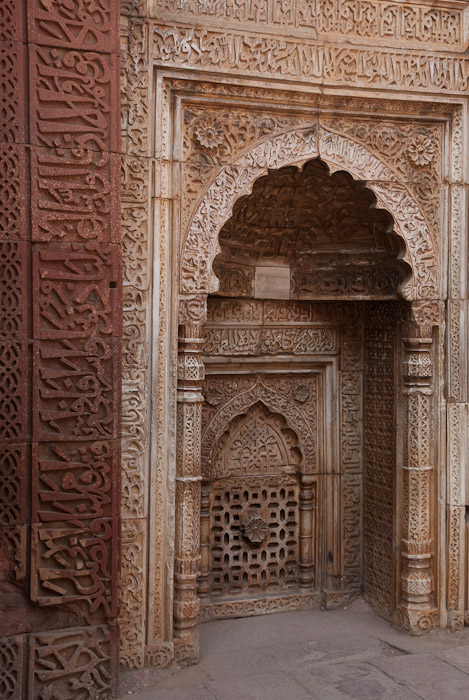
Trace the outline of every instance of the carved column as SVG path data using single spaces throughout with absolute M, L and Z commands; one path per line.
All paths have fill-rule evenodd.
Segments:
M 210 589 L 210 582 L 209 578 L 210 574 L 210 482 L 205 481 L 202 483 L 201 496 L 200 536 L 201 563 L 200 570 L 200 575 L 198 583 L 198 591 L 201 599 L 208 597 Z
M 179 329 L 177 415 L 176 490 L 175 580 L 174 585 L 174 634 L 175 656 L 178 661 L 188 664 L 198 662 L 198 631 L 196 625 L 200 605 L 197 590 L 197 580 L 200 570 L 200 521 L 201 459 L 200 440 L 201 432 L 202 386 L 204 375 L 204 366 L 200 358 L 203 342 L 200 325 L 181 325 Z
M 300 536 L 299 534 L 300 543 L 299 580 L 300 588 L 310 590 L 314 581 L 314 543 L 313 535 L 314 527 L 315 501 L 315 486 L 314 477 L 310 475 L 302 475 L 300 485 L 299 505 L 300 515 Z
M 417 306 L 412 309 L 412 322 L 403 324 L 403 360 L 402 365 L 404 422 L 402 478 L 401 573 L 400 588 L 399 622 L 411 634 L 421 634 L 438 623 L 438 612 L 435 607 L 434 560 L 434 546 L 432 520 L 436 506 L 434 495 L 435 487 L 435 467 L 433 455 L 432 440 L 438 439 L 433 413 L 435 370 L 433 355 L 432 326 L 436 315 L 429 317 L 429 306 L 426 313 L 421 313 L 423 307 Z

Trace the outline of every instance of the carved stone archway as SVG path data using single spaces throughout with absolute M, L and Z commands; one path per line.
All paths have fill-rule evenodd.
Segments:
M 316 466 L 317 452 L 316 437 L 313 431 L 308 425 L 302 414 L 293 403 L 283 396 L 258 380 L 253 385 L 249 390 L 239 395 L 226 404 L 216 415 L 207 427 L 202 437 L 202 460 L 208 465 L 211 461 L 211 455 L 217 440 L 228 424 L 237 416 L 245 412 L 259 401 L 275 413 L 280 413 L 292 430 L 298 435 L 299 443 L 304 459 L 301 471 L 314 472 Z
M 183 298 L 187 295 L 217 292 L 218 282 L 212 271 L 213 260 L 219 252 L 218 233 L 231 214 L 235 202 L 241 197 L 251 192 L 254 181 L 271 170 L 276 170 L 288 166 L 302 167 L 307 161 L 318 157 L 326 163 L 331 172 L 345 169 L 354 179 L 366 182 L 367 187 L 375 194 L 378 206 L 387 210 L 393 218 L 396 232 L 405 241 L 407 250 L 404 259 L 413 269 L 413 277 L 401 291 L 402 296 L 408 300 L 440 298 L 438 252 L 419 204 L 388 163 L 381 161 L 371 150 L 349 138 L 321 127 L 314 126 L 284 133 L 259 143 L 239 157 L 231 164 L 220 169 L 208 187 L 195 212 L 184 240 L 181 254 L 180 293 Z
M 291 166 L 302 168 L 307 161 L 320 157 L 332 171 L 345 170 L 356 180 L 364 181 L 376 197 L 378 206 L 387 210 L 394 220 L 395 231 L 406 243 L 405 260 L 412 269 L 412 277 L 399 292 L 414 307 L 402 327 L 403 342 L 401 383 L 403 387 L 403 429 L 402 462 L 399 468 L 402 499 L 399 554 L 400 590 L 395 622 L 413 634 L 418 634 L 439 623 L 434 581 L 435 544 L 431 520 L 435 465 L 427 437 L 432 429 L 432 413 L 435 399 L 436 369 L 440 363 L 433 339 L 433 326 L 442 324 L 439 304 L 422 304 L 440 298 L 439 252 L 432 238 L 420 205 L 390 166 L 380 160 L 363 145 L 322 127 L 317 130 L 315 126 L 287 132 L 259 143 L 216 174 L 199 203 L 185 238 L 181 252 L 179 289 L 178 424 L 176 479 L 176 526 L 174 608 L 175 652 L 179 661 L 190 663 L 198 659 L 198 636 L 196 624 L 199 608 L 196 583 L 200 565 L 200 546 L 199 539 L 201 463 L 201 410 L 204 367 L 201 357 L 207 296 L 219 287 L 211 267 L 219 250 L 218 235 L 238 199 L 251 192 L 254 182 L 269 171 Z M 433 309 L 431 320 L 425 310 Z

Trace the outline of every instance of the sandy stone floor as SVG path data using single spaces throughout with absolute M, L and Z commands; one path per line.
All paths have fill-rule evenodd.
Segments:
M 469 700 L 469 628 L 455 634 L 448 631 L 435 631 L 421 638 L 411 638 L 396 631 L 385 621 L 374 615 L 361 600 L 344 609 L 324 612 L 318 611 L 296 612 L 241 619 L 211 622 L 201 625 L 201 660 L 197 666 L 181 669 L 149 670 L 122 673 L 120 699 L 143 700 L 309 700 L 313 698 L 323 700 L 409 700 L 419 698 L 426 700 Z

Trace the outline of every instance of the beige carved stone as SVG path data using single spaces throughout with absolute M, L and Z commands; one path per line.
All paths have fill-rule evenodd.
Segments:
M 196 0 L 126 0 L 122 2 L 122 253 L 124 278 L 121 663 L 128 668 L 198 660 L 197 620 L 335 605 L 363 592 L 376 611 L 415 635 L 435 626 L 457 628 L 469 620 L 469 538 L 465 516 L 469 500 L 465 469 L 468 431 L 467 168 L 469 63 L 465 25 L 469 3 L 459 0 L 291 0 L 223 0 L 213 3 Z M 282 502 L 277 487 L 266 478 L 292 489 L 291 554 L 256 587 L 253 555 L 270 540 L 255 542 L 246 537 L 246 523 L 275 533 L 271 544 L 280 548 Z M 229 565 L 218 562 L 216 507 L 232 523 L 241 472 L 250 483 L 237 530 L 223 524 Z M 237 541 L 248 558 L 237 581 Z M 263 484 L 273 504 L 269 512 L 262 495 Z

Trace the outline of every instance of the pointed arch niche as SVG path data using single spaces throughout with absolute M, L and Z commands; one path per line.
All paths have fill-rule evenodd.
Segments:
M 198 657 L 197 621 L 202 593 L 202 617 L 214 616 L 207 612 L 210 489 L 211 451 L 217 445 L 219 463 L 227 458 L 219 451 L 234 440 L 224 416 L 251 393 L 254 398 L 229 418 L 233 420 L 251 405 L 265 406 L 244 431 L 255 432 L 256 421 L 275 412 L 288 423 L 287 411 L 298 413 L 294 428 L 301 460 L 298 505 L 317 540 L 311 542 L 313 575 L 298 577 L 295 595 L 259 598 L 242 605 L 232 598 L 217 606 L 216 616 L 251 614 L 321 604 L 331 607 L 363 593 L 378 612 L 415 635 L 438 624 L 439 606 L 435 564 L 438 557 L 436 530 L 436 468 L 439 392 L 441 307 L 439 253 L 418 203 L 391 168 L 365 147 L 322 127 L 290 131 L 259 143 L 216 174 L 198 205 L 181 249 L 179 285 L 178 424 L 176 467 L 176 529 L 174 622 L 176 655 L 186 663 Z M 315 466 L 308 471 L 304 442 L 315 445 Z

